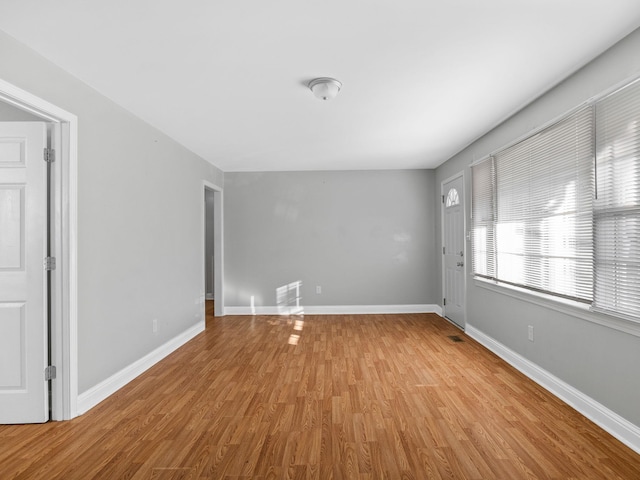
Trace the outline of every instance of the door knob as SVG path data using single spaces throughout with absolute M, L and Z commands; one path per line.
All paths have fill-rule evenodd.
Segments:
M 464 263 L 462 262 L 457 262 L 457 266 L 459 267 L 463 267 L 464 265 Z

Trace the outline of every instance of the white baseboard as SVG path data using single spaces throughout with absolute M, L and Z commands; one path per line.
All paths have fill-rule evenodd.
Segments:
M 302 314 L 317 315 L 340 314 L 388 314 L 411 313 L 433 313 L 442 314 L 442 308 L 438 305 L 424 304 L 416 304 L 414 305 L 348 305 L 326 306 L 312 306 L 290 307 L 266 306 L 255 307 L 245 306 L 225 306 L 225 315 L 291 315 Z
M 510 364 L 518 370 L 569 405 L 632 449 L 640 454 L 640 428 L 577 389 L 490 337 L 467 323 L 465 330 L 467 334 Z
M 111 376 L 78 396 L 77 407 L 77 411 L 78 415 L 82 415 L 154 365 L 174 351 L 186 343 L 205 329 L 205 321 L 200 321 L 195 325 L 167 342 L 140 359 Z
M 208 300 L 214 300 L 214 293 L 206 293 L 205 295 L 205 299 Z

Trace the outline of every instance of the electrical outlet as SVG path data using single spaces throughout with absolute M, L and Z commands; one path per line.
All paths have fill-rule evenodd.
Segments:
M 532 342 L 534 341 L 534 327 L 531 325 L 529 325 L 528 328 L 528 340 Z
M 322 294 L 322 287 L 320 286 L 316 286 L 316 294 Z
M 157 319 L 153 319 L 152 322 L 152 332 L 155 334 L 157 334 L 158 330 L 158 323 Z

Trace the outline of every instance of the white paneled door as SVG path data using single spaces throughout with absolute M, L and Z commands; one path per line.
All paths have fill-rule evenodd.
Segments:
M 0 122 L 0 423 L 39 423 L 48 421 L 48 385 L 44 378 L 47 359 L 47 325 L 46 276 L 44 268 L 44 260 L 46 255 L 47 215 L 46 161 L 42 158 L 47 138 L 46 124 L 39 122 Z
M 463 177 L 459 176 L 443 184 L 442 192 L 443 204 L 443 254 L 444 276 L 443 288 L 444 292 L 443 310 L 446 317 L 462 328 L 465 326 L 465 304 L 464 265 L 465 261 L 464 254 L 464 214 Z

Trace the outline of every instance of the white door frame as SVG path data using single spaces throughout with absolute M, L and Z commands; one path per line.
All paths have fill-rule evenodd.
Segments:
M 57 377 L 52 383 L 52 393 L 53 399 L 52 420 L 67 420 L 77 416 L 78 374 L 77 308 L 78 304 L 77 289 L 77 128 L 78 119 L 75 115 L 5 81 L 0 78 L 0 100 L 36 116 L 53 125 L 51 141 L 56 154 L 52 178 L 52 209 L 53 229 L 51 233 L 53 253 L 57 260 L 57 264 L 52 276 L 52 354 L 53 362 L 57 369 Z
M 212 191 L 214 195 L 214 291 L 214 316 L 225 316 L 224 297 L 224 253 L 223 208 L 223 189 L 220 187 L 208 181 L 203 181 L 204 187 L 202 191 L 203 199 L 201 203 L 203 206 L 203 211 L 201 216 L 203 224 L 202 247 L 203 259 L 206 259 L 206 245 L 205 241 L 206 223 L 206 190 Z M 203 299 L 206 295 L 206 270 L 205 261 L 203 261 L 202 285 Z
M 466 273 L 467 269 L 467 247 L 466 234 L 467 230 L 466 221 L 466 201 L 467 194 L 466 189 L 465 174 L 464 170 L 441 181 L 440 190 L 440 196 L 445 195 L 444 190 L 444 185 L 460 177 L 462 178 L 463 191 L 463 201 L 461 206 L 462 210 L 463 226 L 463 257 L 464 265 L 463 276 L 464 306 L 463 310 L 464 320 L 464 325 L 466 328 L 467 308 L 467 277 Z M 440 202 L 441 208 L 441 247 L 445 242 L 445 229 L 444 225 L 445 219 L 445 204 L 443 200 Z M 444 298 L 446 281 L 445 276 L 445 267 L 444 256 L 441 249 L 440 255 L 442 259 L 441 264 L 442 269 L 441 274 L 442 295 Z M 446 318 L 446 306 L 442 305 L 443 317 Z M 450 322 L 459 327 L 461 327 L 453 322 Z

